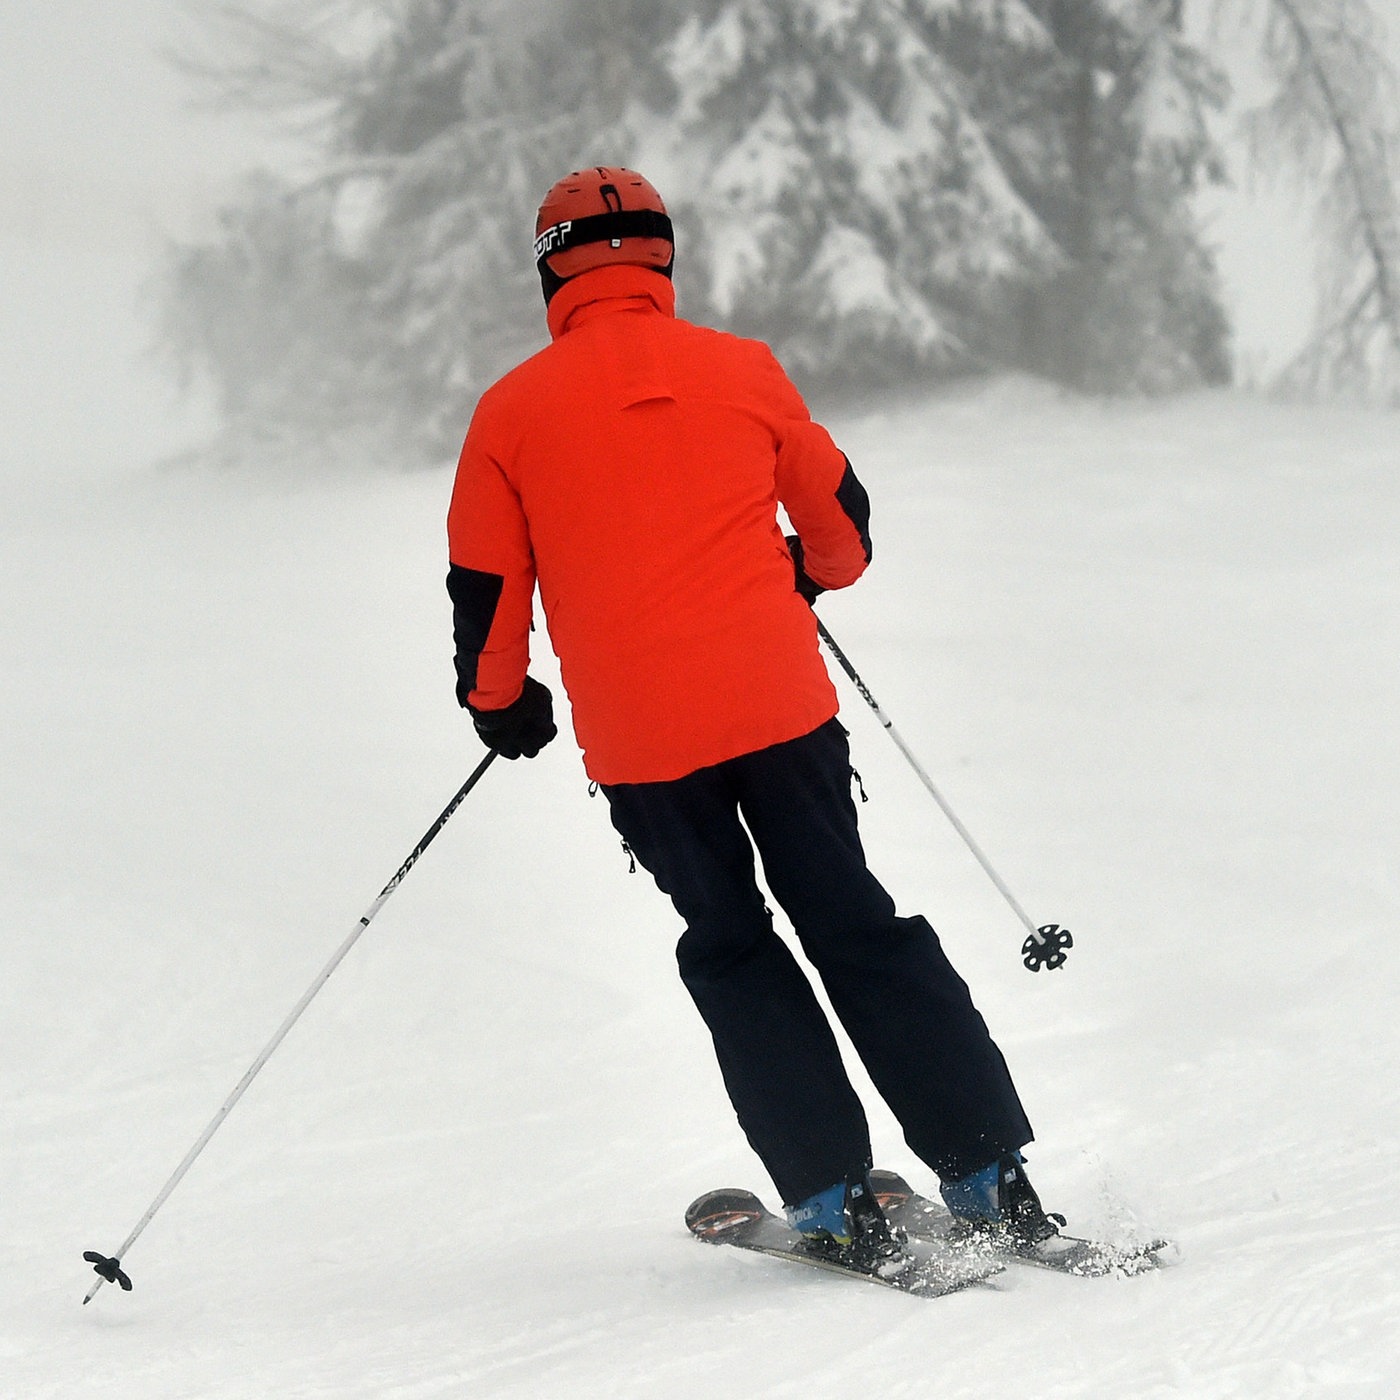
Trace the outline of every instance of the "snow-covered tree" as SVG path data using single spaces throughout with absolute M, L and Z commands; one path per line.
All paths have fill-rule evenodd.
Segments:
M 1222 164 L 1206 123 L 1227 93 L 1223 78 L 1183 37 L 1179 7 L 1173 0 L 1027 0 L 1017 7 L 1000 0 L 921 0 L 927 24 L 938 32 L 969 88 L 971 105 L 1009 177 L 1065 255 L 1056 275 L 1034 287 L 1011 331 L 1011 352 L 1033 367 L 1058 363 L 1062 376 L 1084 387 L 1162 389 L 1228 377 L 1227 334 L 1212 259 L 1200 239 L 1190 197 L 1204 182 L 1220 178 Z
M 1265 0 L 1263 56 L 1274 84 L 1269 98 L 1248 117 L 1254 153 L 1270 167 L 1291 162 L 1317 199 L 1319 244 L 1319 306 L 1313 336 L 1280 378 L 1284 387 L 1309 393 L 1340 393 L 1400 406 L 1400 108 L 1396 73 L 1387 58 L 1379 22 L 1364 0 Z
M 1005 314 L 1009 290 L 1045 277 L 1061 261 L 1058 248 L 1006 177 L 980 124 L 965 106 L 960 81 L 902 5 L 882 0 L 732 0 L 686 22 L 667 49 L 666 64 L 680 97 L 667 122 L 634 113 L 640 163 L 677 194 L 675 213 L 697 271 L 698 314 L 736 330 L 767 336 L 794 368 L 812 378 L 862 378 L 894 366 L 966 364 L 978 351 L 982 324 Z
M 223 99 L 298 112 L 315 138 L 320 167 L 302 180 L 264 178 L 223 211 L 215 238 L 171 251 L 165 297 L 169 335 L 186 373 L 211 379 L 233 425 L 241 434 L 285 425 L 325 432 L 373 418 L 392 437 L 409 438 L 436 452 L 458 435 L 473 396 L 504 367 L 543 343 L 539 291 L 529 253 L 539 193 L 580 159 L 583 131 L 608 150 L 629 89 L 644 86 L 659 8 L 642 0 L 580 0 L 531 24 L 527 11 L 444 0 L 410 0 L 391 7 L 350 0 L 309 5 L 283 0 L 277 5 L 220 7 L 219 59 L 185 58 Z M 629 80 L 620 89 L 610 81 L 626 60 Z M 617 34 L 599 68 L 601 34 Z
M 1213 75 L 1182 39 L 1171 0 L 502 0 L 318 0 L 221 5 L 225 40 L 204 73 L 228 98 L 301 111 L 318 140 L 319 165 L 298 182 L 262 180 L 224 211 L 214 238 L 173 252 L 167 299 L 175 339 L 191 372 L 205 372 L 245 426 L 290 418 L 318 427 L 373 416 L 439 450 L 453 440 L 484 383 L 543 340 L 542 317 L 528 247 L 537 199 L 562 171 L 596 162 L 643 168 L 668 197 L 678 229 L 678 286 L 687 315 L 768 339 L 807 382 L 856 387 L 895 377 L 1011 364 L 1098 388 L 1165 388 L 1219 376 L 1225 339 L 1208 257 L 1198 241 L 1187 196 L 1212 160 L 1202 113 L 1216 95 Z
M 1164 389 L 1228 377 L 1227 332 L 1211 258 L 1201 243 L 1189 195 L 1221 170 L 1205 118 L 1224 97 L 1223 80 L 1186 41 L 1172 0 L 718 0 L 689 17 L 664 58 L 681 98 L 673 115 L 640 144 L 647 167 L 674 178 L 704 275 L 704 315 L 775 339 L 787 359 L 816 379 L 929 364 L 949 368 L 1015 364 L 1095 389 Z

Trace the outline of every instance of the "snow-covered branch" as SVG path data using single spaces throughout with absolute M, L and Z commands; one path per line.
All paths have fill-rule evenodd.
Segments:
M 1264 56 L 1274 83 L 1273 94 L 1248 120 L 1255 157 L 1275 166 L 1291 162 L 1315 187 L 1321 247 L 1319 311 L 1312 338 L 1279 379 L 1284 388 L 1310 392 L 1342 392 L 1400 405 L 1400 111 L 1396 73 L 1386 55 L 1378 21 L 1365 0 L 1269 0 Z

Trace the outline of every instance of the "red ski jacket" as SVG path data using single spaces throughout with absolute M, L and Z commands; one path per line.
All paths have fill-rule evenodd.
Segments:
M 776 515 L 780 503 L 803 544 L 805 572 L 828 589 L 852 584 L 869 562 L 868 499 L 845 458 L 817 423 L 767 347 L 676 319 L 671 282 L 655 270 L 623 265 L 594 269 L 567 282 L 548 306 L 553 343 L 499 380 L 477 405 L 461 454 L 448 520 L 459 701 L 482 710 L 501 709 L 520 695 L 528 666 L 533 593 L 537 582 L 589 777 L 607 785 L 662 781 L 808 733 L 837 713 L 837 698 L 821 656 L 812 611 L 794 589 L 794 568 Z

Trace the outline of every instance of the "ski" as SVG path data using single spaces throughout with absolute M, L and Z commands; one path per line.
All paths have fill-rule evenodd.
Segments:
M 1035 1245 L 1024 1249 L 1001 1245 L 993 1238 L 972 1239 L 962 1246 L 986 1257 L 1084 1277 L 1135 1275 L 1159 1268 L 1168 1262 L 1176 1246 L 1164 1239 L 1130 1243 L 1116 1243 L 1057 1234 Z M 893 1229 L 905 1232 L 911 1240 L 938 1240 L 947 1243 L 953 1228 L 953 1219 L 942 1205 L 918 1194 L 898 1173 L 875 1169 L 870 1176 L 876 1197 Z
M 692 1202 L 685 1214 L 686 1226 L 699 1240 L 716 1245 L 727 1245 L 924 1297 L 938 1297 L 978 1284 L 1002 1272 L 1005 1266 L 1002 1260 L 978 1251 L 970 1251 L 936 1237 L 910 1236 L 902 1256 L 872 1273 L 838 1257 L 815 1252 L 811 1245 L 751 1192 L 733 1187 L 708 1192 Z

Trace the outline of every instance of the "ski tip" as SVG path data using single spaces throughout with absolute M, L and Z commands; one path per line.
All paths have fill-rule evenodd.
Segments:
M 685 1223 L 691 1233 L 704 1240 L 716 1241 L 734 1229 L 763 1218 L 767 1212 L 761 1201 L 752 1193 L 739 1188 L 722 1188 L 707 1193 L 693 1201 L 685 1213 Z

